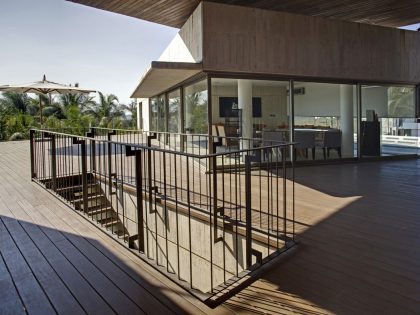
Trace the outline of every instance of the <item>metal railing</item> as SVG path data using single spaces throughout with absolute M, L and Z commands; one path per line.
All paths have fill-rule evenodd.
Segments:
M 230 139 L 205 135 L 173 134 L 92 128 L 84 137 L 50 130 L 30 130 L 31 178 L 38 182 L 98 224 L 106 229 L 145 260 L 197 296 L 211 304 L 230 292 L 232 284 L 238 287 L 238 283 L 249 277 L 265 263 L 295 245 L 295 208 L 294 169 L 293 161 L 286 167 L 286 159 L 294 144 L 288 143 L 264 142 L 260 139 L 236 139 L 235 146 L 224 148 Z

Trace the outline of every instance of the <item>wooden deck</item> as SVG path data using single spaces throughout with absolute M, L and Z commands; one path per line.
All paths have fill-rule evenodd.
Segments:
M 36 314 L 65 313 L 113 314 L 171 314 L 233 314 L 237 313 L 276 314 L 298 313 L 303 314 L 420 314 L 420 160 L 415 160 L 306 167 L 297 169 L 296 200 L 297 217 L 301 242 L 297 249 L 270 270 L 259 280 L 214 310 L 210 309 L 156 271 L 29 179 L 29 142 L 0 142 L 0 314 L 32 313 Z

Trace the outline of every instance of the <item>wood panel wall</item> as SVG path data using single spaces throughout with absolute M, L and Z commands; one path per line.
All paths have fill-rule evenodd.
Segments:
M 420 82 L 420 32 L 406 31 L 397 29 L 316 17 L 312 17 L 272 11 L 204 2 L 203 7 L 203 68 L 208 71 L 221 71 L 291 76 L 297 77 L 386 82 L 413 84 Z
M 201 62 L 203 57 L 203 50 L 202 52 L 203 44 L 203 39 L 202 10 L 202 4 L 200 4 L 194 11 L 183 26 L 179 32 L 180 36 L 196 62 Z

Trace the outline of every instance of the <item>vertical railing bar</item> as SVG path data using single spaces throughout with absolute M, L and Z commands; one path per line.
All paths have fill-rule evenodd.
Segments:
M 189 251 L 190 281 L 190 287 L 192 290 L 193 286 L 193 275 L 192 254 L 192 246 L 191 225 L 191 210 L 190 189 L 190 183 L 189 162 L 189 158 L 187 155 L 186 160 L 186 166 L 187 186 L 187 194 L 188 214 L 188 222 L 189 234 L 188 232 L 189 238 Z
M 236 153 L 234 154 L 235 158 L 235 167 L 234 171 L 235 189 L 235 222 L 236 224 L 235 243 L 236 271 L 236 276 L 240 275 L 239 274 L 239 259 L 238 236 L 238 232 L 237 234 L 239 221 L 241 218 L 238 219 L 238 207 L 242 207 L 242 205 L 238 205 L 238 172 L 239 170 L 238 165 L 238 161 L 240 157 L 240 153 Z M 241 215 L 241 210 L 240 213 Z
M 167 205 L 167 187 L 166 168 L 166 154 L 167 153 L 163 152 L 163 175 L 164 195 L 165 196 L 164 203 L 164 213 L 165 227 L 165 231 L 166 251 L 166 267 L 168 273 L 169 271 L 169 265 L 168 246 L 168 215 L 167 210 L 168 212 Z
M 225 190 L 225 185 L 224 166 L 224 156 L 221 157 L 222 163 L 222 174 L 221 172 L 222 178 L 222 187 L 221 185 L 222 191 L 222 201 L 223 213 L 222 218 L 223 238 L 223 244 L 222 242 L 223 250 L 223 277 L 225 285 L 226 283 L 226 250 L 225 231 L 225 223 L 224 225 L 225 217 Z
M 180 266 L 179 247 L 179 231 L 178 202 L 178 195 L 177 188 L 178 190 L 177 179 L 177 166 L 176 159 L 177 155 L 175 155 L 174 158 L 175 158 L 174 169 L 175 174 L 174 178 L 175 182 L 175 202 L 176 222 L 176 236 L 177 256 L 177 269 L 178 279 L 181 279 L 180 274 Z
M 30 132 L 30 165 L 31 177 L 32 181 L 36 176 L 35 173 L 35 156 L 34 139 L 35 131 L 31 129 Z
M 293 158 L 291 162 L 292 170 L 292 219 L 293 217 L 292 225 L 293 233 L 292 238 L 293 236 L 293 242 L 295 242 L 295 164 Z M 293 144 L 289 146 L 293 148 Z
M 247 152 L 245 156 L 245 200 L 246 214 L 245 212 L 246 218 L 246 268 L 250 268 L 252 264 L 252 226 L 251 203 L 251 157 Z
M 283 159 L 283 226 L 284 232 L 285 244 L 287 247 L 287 205 L 286 201 L 287 195 L 287 190 L 286 186 L 287 184 L 286 177 L 287 171 L 286 166 L 285 159 Z
M 152 193 L 154 197 L 154 210 L 153 208 L 155 219 L 155 255 L 156 263 L 159 267 L 158 250 L 158 235 L 157 222 L 158 218 L 157 213 L 158 212 L 157 207 L 157 192 L 155 188 L 153 191 L 152 189 Z M 152 152 L 153 158 L 153 174 L 152 172 L 153 178 L 153 186 L 157 188 L 156 177 L 156 152 L 154 151 Z

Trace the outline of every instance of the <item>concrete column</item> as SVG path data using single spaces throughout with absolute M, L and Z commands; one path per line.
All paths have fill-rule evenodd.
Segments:
M 150 131 L 150 112 L 149 99 L 147 98 L 143 98 L 145 99 L 139 99 L 138 106 L 138 114 L 141 113 L 142 117 L 141 117 L 143 125 L 143 127 L 142 125 L 144 131 Z M 141 109 L 139 108 L 141 105 Z
M 354 153 L 354 139 L 353 108 L 353 85 L 340 85 L 340 123 L 342 134 L 342 157 L 353 157 Z
M 252 104 L 252 80 L 246 80 L 238 79 L 238 108 L 242 110 L 242 120 L 241 129 L 243 138 L 253 138 L 253 127 Z M 241 141 L 241 149 L 247 149 L 253 146 L 249 141 Z
M 137 99 L 135 99 L 137 110 L 137 117 L 132 117 L 132 119 L 136 119 L 136 123 L 137 127 L 138 130 L 142 129 L 142 104 L 141 100 Z

